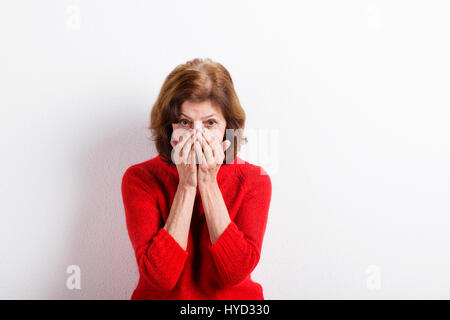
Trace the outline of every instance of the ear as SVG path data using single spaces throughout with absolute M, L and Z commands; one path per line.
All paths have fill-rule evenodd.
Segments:
M 228 140 L 226 140 L 222 142 L 223 151 L 227 150 L 230 146 L 231 144 L 232 143 Z

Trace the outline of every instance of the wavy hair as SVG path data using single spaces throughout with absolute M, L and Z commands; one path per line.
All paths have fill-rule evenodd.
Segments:
M 173 130 L 172 123 L 178 123 L 180 115 L 180 107 L 184 101 L 201 102 L 209 100 L 213 106 L 219 107 L 226 121 L 226 128 L 223 140 L 230 140 L 231 144 L 227 150 L 224 163 L 229 163 L 235 159 L 242 145 L 246 143 L 247 139 L 243 134 L 246 116 L 237 96 L 231 76 L 223 65 L 208 58 L 202 59 L 196 58 L 175 67 L 166 78 L 151 111 L 150 118 L 150 124 L 148 128 L 151 132 L 153 140 L 160 157 L 170 164 L 172 147 L 170 141 Z M 231 131 L 233 135 L 231 141 L 229 135 Z

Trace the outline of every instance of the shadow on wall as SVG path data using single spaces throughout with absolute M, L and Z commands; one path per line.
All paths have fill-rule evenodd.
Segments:
M 80 176 L 79 181 L 79 192 L 73 215 L 73 233 L 69 236 L 69 244 L 66 257 L 61 260 L 65 262 L 64 272 L 64 279 L 50 295 L 50 299 L 129 299 L 138 281 L 138 272 L 134 252 L 129 239 L 126 227 L 125 216 L 121 194 L 121 182 L 123 174 L 127 168 L 133 164 L 147 160 L 157 155 L 153 142 L 149 138 L 149 132 L 145 128 L 141 117 L 136 117 L 126 123 L 113 123 L 107 125 L 107 130 L 96 130 L 96 133 L 82 149 L 79 155 L 74 157 L 74 168 Z M 66 273 L 66 268 L 71 265 L 76 265 L 80 267 L 81 288 L 69 290 L 66 286 L 66 282 L 70 275 Z

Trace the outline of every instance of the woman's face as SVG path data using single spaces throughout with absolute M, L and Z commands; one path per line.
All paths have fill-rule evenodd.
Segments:
M 220 108 L 213 106 L 209 100 L 208 101 L 198 102 L 184 101 L 180 108 L 180 114 L 179 123 L 172 123 L 173 133 L 172 140 L 178 141 L 179 136 L 182 136 L 188 129 L 198 129 L 205 128 L 220 141 L 222 141 L 225 133 L 226 125 L 226 121 L 220 109 Z

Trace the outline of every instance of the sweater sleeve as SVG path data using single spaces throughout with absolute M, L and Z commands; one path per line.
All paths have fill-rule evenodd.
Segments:
M 237 214 L 224 231 L 214 243 L 209 245 L 208 247 L 219 274 L 223 286 L 230 286 L 235 285 L 243 281 L 254 269 L 259 261 L 263 239 L 266 227 L 271 198 L 272 188 L 270 177 L 261 167 L 257 167 L 261 169 L 248 178 L 247 185 L 244 189 L 246 193 Z
M 135 254 L 140 274 L 151 284 L 160 290 L 169 291 L 174 288 L 182 272 L 187 256 L 187 251 L 183 249 L 175 239 L 162 226 L 163 222 L 161 216 L 159 208 L 156 201 L 158 187 L 151 175 L 136 167 L 132 166 L 125 171 L 122 180 L 121 188 L 126 218 L 128 232 Z M 143 178 L 145 175 L 145 182 Z

